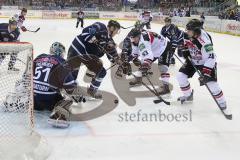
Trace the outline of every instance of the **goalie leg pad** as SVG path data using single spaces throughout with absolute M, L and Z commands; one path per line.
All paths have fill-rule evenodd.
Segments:
M 71 100 L 62 100 L 60 101 L 56 104 L 52 113 L 50 116 L 49 120 L 48 118 L 48 123 L 54 127 L 59 128 L 68 128 L 70 125 L 69 121 L 70 119 L 70 114 L 69 107 L 72 105 L 73 101 Z

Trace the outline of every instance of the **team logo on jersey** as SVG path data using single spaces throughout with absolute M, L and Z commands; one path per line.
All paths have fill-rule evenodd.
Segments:
M 146 48 L 144 44 L 142 42 L 139 46 L 139 50 L 141 51 Z
M 147 56 L 149 53 L 146 51 L 145 50 L 142 54 L 143 56 Z
M 207 53 L 208 52 L 213 51 L 213 45 L 211 44 L 207 44 L 209 45 L 205 45 L 204 47 Z

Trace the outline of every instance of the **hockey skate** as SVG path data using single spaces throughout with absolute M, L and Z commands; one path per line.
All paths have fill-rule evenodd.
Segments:
M 89 87 L 87 90 L 88 95 L 93 98 L 98 99 L 102 99 L 102 95 L 99 93 L 98 93 L 96 89 L 93 89 Z
M 182 105 L 184 102 L 192 102 L 193 100 L 193 89 L 190 95 L 191 96 L 185 97 L 187 96 L 182 96 L 177 99 L 177 100 L 181 102 Z
M 162 88 L 160 92 L 157 93 L 160 95 L 164 95 L 172 93 L 171 92 L 169 86 L 169 84 L 162 84 L 164 85 L 160 88 Z
M 135 77 L 134 80 L 129 82 L 130 87 L 132 87 L 141 86 L 142 84 L 142 77 Z

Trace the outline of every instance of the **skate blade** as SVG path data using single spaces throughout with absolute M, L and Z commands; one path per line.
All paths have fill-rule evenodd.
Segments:
M 49 125 L 50 124 L 52 127 L 59 128 L 64 128 L 62 129 L 67 128 L 71 125 L 70 124 L 68 121 L 60 120 L 48 119 L 47 121 Z

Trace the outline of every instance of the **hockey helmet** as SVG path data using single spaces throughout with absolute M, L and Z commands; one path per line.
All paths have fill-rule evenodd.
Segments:
M 131 30 L 130 37 L 133 38 L 134 38 L 141 35 L 141 31 L 139 29 L 135 28 Z
M 143 25 L 140 20 L 137 20 L 134 25 L 135 28 L 139 29 L 143 29 Z
M 164 20 L 165 23 L 171 23 L 171 18 L 170 17 L 166 17 Z
M 18 16 L 15 15 L 9 19 L 9 24 L 16 25 L 17 25 L 18 20 Z
M 20 11 L 25 12 L 27 13 L 27 9 L 26 8 L 22 8 L 23 9 Z
M 50 50 L 50 54 L 56 55 L 64 57 L 65 51 L 65 47 L 62 43 L 58 42 L 55 42 L 51 45 Z
M 113 27 L 117 29 L 120 29 L 121 26 L 120 26 L 119 22 L 118 22 L 114 20 L 111 20 L 109 21 L 107 26 L 110 28 L 111 27 Z
M 188 30 L 192 31 L 196 34 L 200 34 L 201 33 L 201 29 L 202 23 L 201 24 L 200 20 L 196 19 L 193 19 L 189 21 L 186 26 L 186 30 Z

